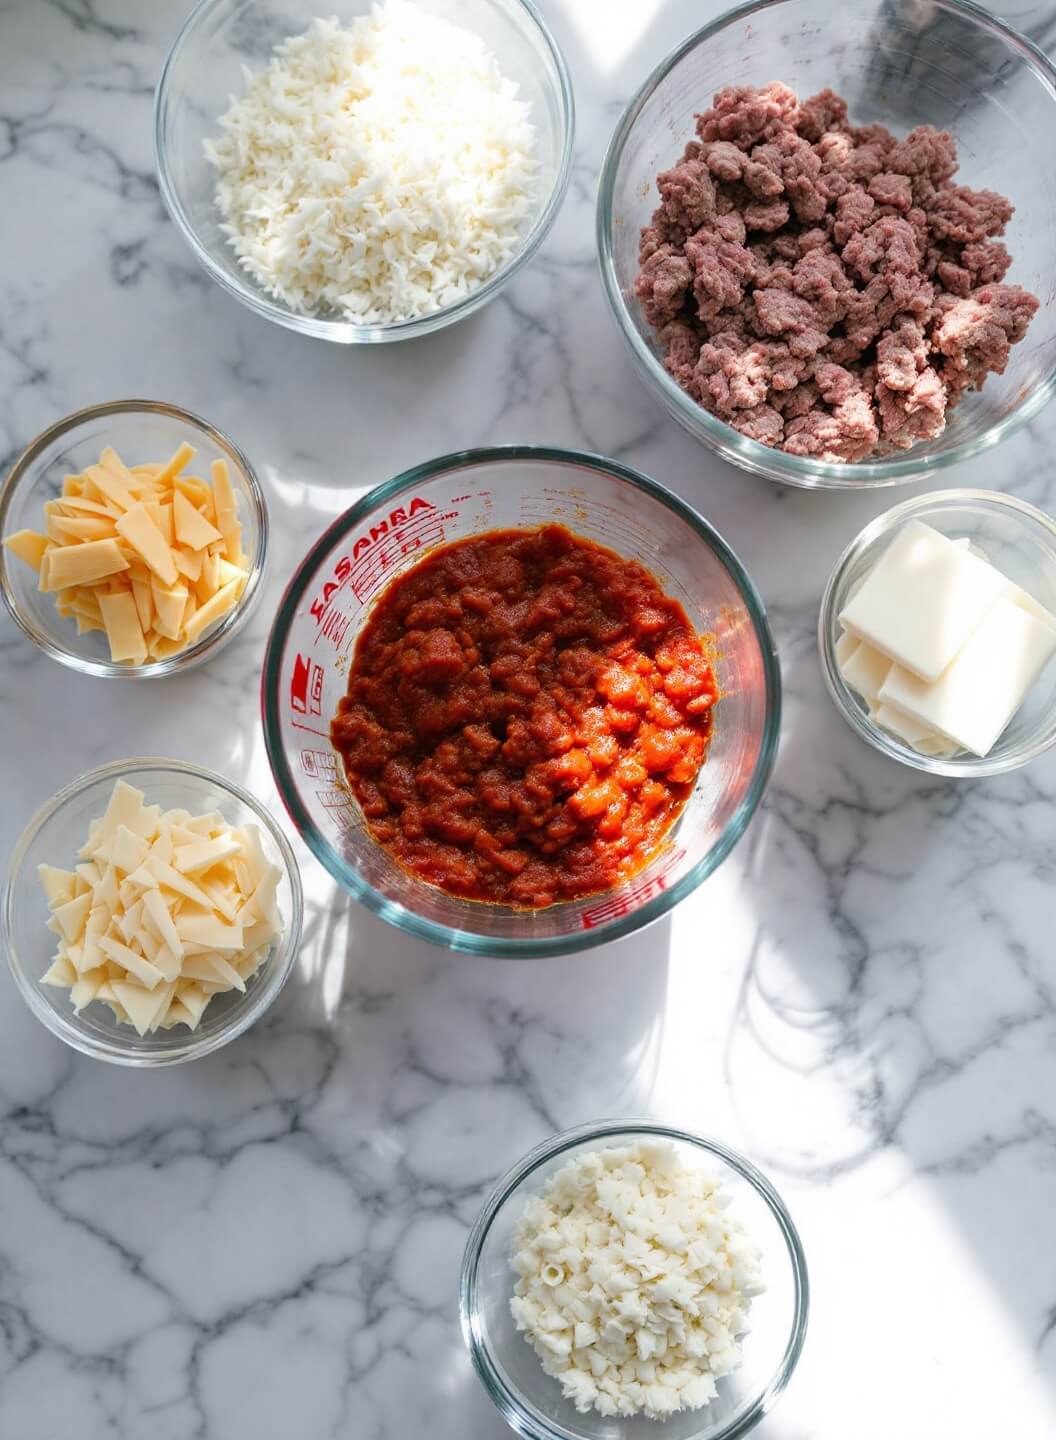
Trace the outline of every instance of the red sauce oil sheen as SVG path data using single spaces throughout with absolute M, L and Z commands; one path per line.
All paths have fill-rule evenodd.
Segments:
M 358 639 L 346 694 L 332 723 L 332 737 L 372 835 L 405 870 L 457 897 L 533 909 L 607 890 L 643 866 L 687 800 L 708 747 L 716 685 L 704 648 L 682 609 L 643 567 L 557 526 L 494 532 L 441 547 L 387 587 Z

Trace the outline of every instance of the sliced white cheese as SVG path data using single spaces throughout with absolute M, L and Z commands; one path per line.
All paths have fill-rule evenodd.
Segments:
M 134 1024 L 141 1034 L 179 1024 L 197 1027 L 212 995 L 244 988 L 266 959 L 281 925 L 275 898 L 281 872 L 266 860 L 257 827 L 233 830 L 218 811 L 193 817 L 186 810 L 144 805 L 141 791 L 118 781 L 103 817 L 91 822 L 82 861 L 73 872 L 42 866 L 40 879 L 53 912 L 46 923 L 60 938 L 59 949 L 44 978 L 47 984 L 69 989 L 74 1006 L 82 1007 L 96 999 L 109 1006 L 118 1022 Z M 199 877 L 197 881 L 174 866 L 175 858 Z M 241 888 L 236 863 L 241 866 L 247 893 Z
M 42 983 L 52 986 L 64 988 L 71 988 L 77 982 L 78 972 L 67 956 L 60 954 L 55 957 L 52 964 L 42 977 Z
M 882 702 L 874 712 L 872 717 L 875 722 L 911 746 L 916 748 L 922 742 L 929 742 L 939 739 L 929 727 L 889 703 Z
M 891 667 L 890 659 L 865 642 L 860 642 L 841 667 L 841 674 L 848 685 L 863 698 L 868 708 L 872 709 L 877 705 L 881 687 Z
M 1001 593 L 1007 581 L 992 567 L 920 521 L 911 521 L 901 529 L 839 616 L 841 625 L 923 680 L 934 681 L 946 669 Z
M 54 906 L 60 905 L 74 898 L 74 884 L 77 877 L 74 873 L 41 863 L 37 868 L 37 872 L 49 903 Z
M 241 851 L 241 842 L 236 838 L 229 834 L 210 838 L 205 838 L 186 844 L 176 845 L 173 852 L 173 866 L 184 874 L 195 875 L 209 869 L 221 861 Z
M 163 978 L 160 970 L 128 946 L 107 936 L 102 936 L 99 941 L 100 948 L 107 957 L 137 977 L 147 989 L 153 989 Z
M 842 672 L 844 666 L 861 643 L 857 636 L 846 630 L 841 633 L 835 647 L 835 656 L 838 669 Z
M 242 947 L 242 927 L 240 923 L 225 924 L 210 910 L 208 914 L 182 911 L 176 916 L 175 925 L 182 941 L 207 946 L 216 951 L 239 951 Z
M 92 906 L 92 895 L 89 891 L 53 908 L 52 916 L 67 942 L 74 942 L 80 938 Z
M 928 685 L 900 667 L 894 667 L 881 688 L 881 698 L 977 756 L 987 755 L 1056 649 L 1056 631 L 1005 597 L 1000 597 L 938 681 Z
M 182 958 L 182 942 L 172 918 L 169 908 L 158 890 L 148 890 L 143 893 L 143 906 L 153 923 L 160 938 L 177 959 Z

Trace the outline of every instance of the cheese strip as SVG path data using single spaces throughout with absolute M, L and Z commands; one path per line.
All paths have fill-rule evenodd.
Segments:
M 175 489 L 173 497 L 173 516 L 176 538 L 184 547 L 195 550 L 200 550 L 217 541 L 223 541 L 223 535 L 196 509 L 181 490 Z
M 47 582 L 43 588 L 49 592 L 89 584 L 128 569 L 129 564 L 115 539 L 104 539 L 98 541 L 54 547 L 47 551 Z
M 75 623 L 79 634 L 106 633 L 112 661 L 138 665 L 168 659 L 197 643 L 234 608 L 244 591 L 249 565 L 242 547 L 237 494 L 225 461 L 213 462 L 213 482 L 183 473 L 194 451 L 183 444 L 167 462 L 128 466 L 112 447 L 105 447 L 98 463 L 63 479 L 62 495 L 44 503 L 44 534 L 26 528 L 4 538 L 9 552 L 37 572 L 39 591 L 55 594 L 58 615 Z M 126 601 L 101 607 L 102 596 L 128 596 L 134 606 L 135 620 Z
M 5 538 L 3 543 L 13 554 L 39 572 L 44 554 L 48 547 L 48 537 L 24 528 Z
M 142 557 L 145 562 L 165 586 L 173 586 L 177 582 L 178 574 L 172 551 L 142 502 L 137 502 L 117 523 L 118 532 Z
M 110 648 L 111 659 L 115 661 L 130 661 L 138 664 L 146 660 L 147 650 L 134 599 L 128 592 L 113 594 L 100 595 L 99 604 Z

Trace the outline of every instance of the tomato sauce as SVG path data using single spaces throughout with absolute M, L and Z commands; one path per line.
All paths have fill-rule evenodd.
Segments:
M 346 693 L 332 722 L 332 738 L 371 834 L 408 872 L 458 897 L 533 909 L 607 890 L 642 868 L 690 795 L 710 739 L 716 684 L 704 647 L 681 608 L 643 567 L 557 526 L 497 531 L 441 547 L 389 586 L 379 599 L 356 645 Z

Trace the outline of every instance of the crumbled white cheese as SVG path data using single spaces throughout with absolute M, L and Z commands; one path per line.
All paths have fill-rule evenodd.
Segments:
M 380 324 L 413 318 L 450 305 L 470 293 L 514 255 L 531 203 L 537 152 L 529 108 L 477 36 L 402 0 L 390 0 L 348 25 L 317 18 L 306 33 L 283 41 L 265 71 L 246 75 L 246 89 L 220 119 L 221 136 L 204 144 L 207 157 L 218 171 L 217 199 L 230 243 L 247 271 L 265 291 L 304 314 L 334 312 L 357 324 Z
M 657 1141 L 592 1151 L 575 1157 L 554 1175 L 540 1196 L 529 1199 L 515 1233 L 511 1265 L 518 1277 L 510 1307 L 515 1322 L 578 1411 L 627 1416 L 642 1413 L 654 1419 L 707 1404 L 717 1394 L 715 1381 L 741 1364 L 740 1338 L 747 1332 L 751 1298 L 760 1293 L 759 1255 L 727 1208 L 730 1200 L 716 1179 L 703 1170 L 684 1167 L 673 1144 Z

